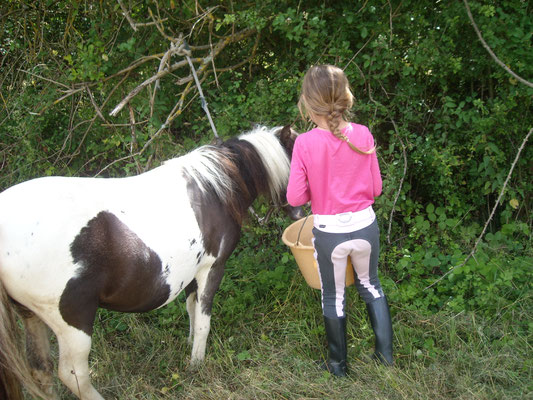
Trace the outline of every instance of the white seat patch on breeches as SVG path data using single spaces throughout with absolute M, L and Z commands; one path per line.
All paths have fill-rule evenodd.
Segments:
M 357 277 L 362 285 L 376 298 L 381 297 L 378 291 L 370 282 L 370 276 L 369 271 L 370 265 L 371 245 L 368 241 L 361 239 L 354 239 L 340 244 L 334 249 L 331 255 L 331 259 L 334 267 L 335 284 L 337 296 L 336 297 L 336 307 L 338 315 L 342 315 L 343 306 L 342 305 L 344 294 L 347 256 L 350 257 Z

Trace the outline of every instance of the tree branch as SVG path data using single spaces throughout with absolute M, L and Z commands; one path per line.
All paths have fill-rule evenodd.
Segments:
M 528 86 L 533 88 L 533 83 L 521 77 L 515 73 L 497 57 L 482 37 L 481 33 L 476 24 L 471 13 L 469 5 L 467 0 L 463 0 L 465 5 L 468 16 L 473 27 L 478 37 L 482 44 L 496 63 L 502 67 L 502 68 L 516 79 L 522 83 Z

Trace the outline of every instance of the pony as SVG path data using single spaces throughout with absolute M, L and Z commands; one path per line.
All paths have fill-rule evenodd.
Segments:
M 289 126 L 273 128 L 259 127 L 220 144 L 202 146 L 183 156 L 168 160 L 157 168 L 135 176 L 119 178 L 44 177 L 23 182 L 0 193 L 0 398 L 22 399 L 21 382 L 31 394 L 38 397 L 58 398 L 53 388 L 52 364 L 47 325 L 56 336 L 59 350 L 58 373 L 60 379 L 75 395 L 84 400 L 104 399 L 90 382 L 88 362 L 94 320 L 98 307 L 121 312 L 146 312 L 166 305 L 184 290 L 190 323 L 189 341 L 192 345 L 191 364 L 196 365 L 204 359 L 214 296 L 222 280 L 225 263 L 239 241 L 242 221 L 255 198 L 264 194 L 280 205 L 284 200 L 293 145 L 297 135 Z M 15 313 L 22 319 L 26 336 L 26 361 L 18 347 Z M 286 205 L 291 219 L 301 218 L 303 213 Z

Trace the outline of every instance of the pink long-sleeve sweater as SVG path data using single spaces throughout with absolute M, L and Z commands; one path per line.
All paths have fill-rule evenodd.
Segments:
M 374 198 L 380 195 L 382 190 L 382 180 L 377 157 L 375 152 L 369 155 L 362 155 L 351 149 L 347 143 L 338 139 L 331 132 L 316 128 L 298 136 L 295 143 L 292 156 L 291 169 L 287 192 L 287 201 L 293 206 L 302 205 L 310 201 L 313 214 L 332 215 L 350 211 L 355 212 L 366 208 L 374 203 Z M 374 138 L 366 126 L 351 123 L 342 131 L 356 147 L 362 150 L 369 151 L 374 145 Z

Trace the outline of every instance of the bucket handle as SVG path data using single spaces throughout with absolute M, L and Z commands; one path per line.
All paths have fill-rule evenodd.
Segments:
M 310 213 L 308 213 L 299 230 L 296 243 L 295 244 L 297 247 L 299 244 L 300 240 L 300 236 L 304 226 L 307 221 L 309 216 L 310 216 Z

